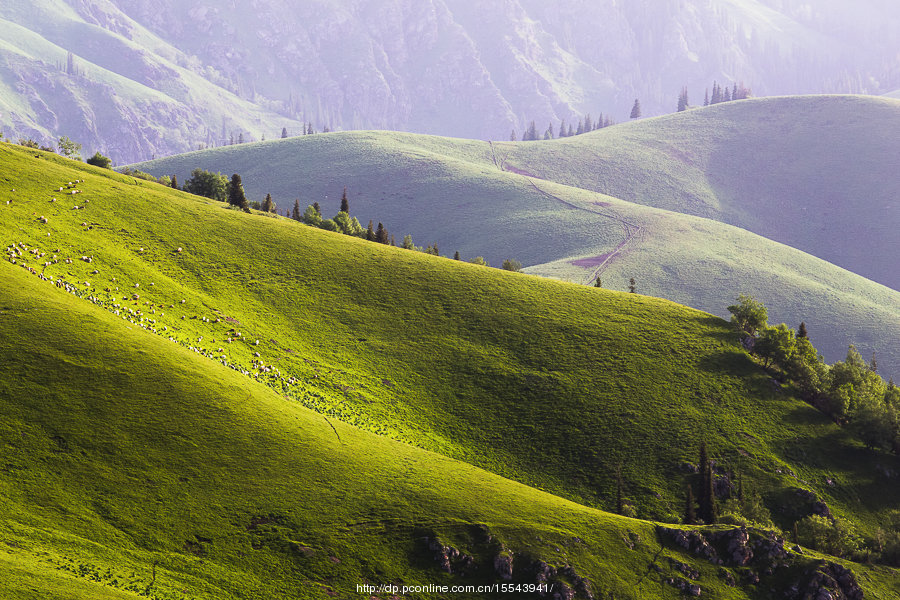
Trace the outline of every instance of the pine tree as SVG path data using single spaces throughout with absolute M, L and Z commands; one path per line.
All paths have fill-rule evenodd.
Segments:
M 604 118 L 602 113 L 600 113 L 596 124 L 595 129 L 600 129 L 604 127 Z
M 708 523 L 707 519 L 709 511 L 706 501 L 708 497 L 708 490 L 707 492 L 708 481 L 707 472 L 710 467 L 705 441 L 701 441 L 699 453 L 699 473 L 700 483 L 699 508 L 698 515 L 701 520 Z
M 515 129 L 512 129 L 511 132 L 509 140 L 513 142 L 517 141 L 517 138 Z
M 551 121 L 548 126 L 545 137 L 548 137 L 548 139 L 553 139 L 555 136 L 554 129 Z
M 708 87 L 705 91 L 705 95 L 704 102 L 703 106 L 709 106 L 710 104 L 709 90 Z
M 287 127 L 283 127 L 281 134 L 281 138 L 284 139 L 288 137 L 288 132 L 286 128 Z
M 629 281 L 629 289 L 630 293 L 636 293 L 636 283 L 634 278 L 632 276 Z
M 739 99 L 738 94 L 739 92 L 737 83 L 735 82 L 734 84 L 732 93 L 731 98 L 733 100 L 737 100 Z
M 295 220 L 300 221 L 302 217 L 300 210 L 300 206 L 299 199 L 295 199 L 295 202 L 292 213 L 291 218 Z
M 349 214 L 349 204 L 347 196 L 347 192 L 346 187 L 344 187 L 340 206 L 340 212 L 344 212 Z
M 635 99 L 633 107 L 630 114 L 630 118 L 633 119 L 640 118 L 642 113 L 640 104 L 639 99 Z
M 306 132 L 309 135 L 313 135 L 315 132 L 312 125 L 311 120 L 309 123 L 308 121 L 308 126 Z
M 321 210 L 320 206 L 318 202 L 314 202 L 313 204 L 313 208 L 320 218 L 321 216 Z
M 271 195 L 267 193 L 267 194 L 261 206 L 261 211 L 271 213 L 276 212 L 276 206 L 272 199 Z
M 370 220 L 366 232 L 366 239 L 369 241 L 375 241 L 375 235 L 373 222 L 374 221 Z
M 686 490 L 685 508 L 683 518 L 683 524 L 688 525 L 696 524 L 695 500 L 692 488 L 689 484 Z
M 725 86 L 724 91 L 724 102 L 728 102 L 732 100 L 730 90 L 728 86 Z
M 807 329 L 805 322 L 801 322 L 799 327 L 798 329 L 797 338 L 808 338 L 808 334 Z
M 589 113 L 584 116 L 584 133 L 590 133 L 593 129 L 593 122 L 591 117 Z
M 575 135 L 580 135 L 584 133 L 584 125 L 583 120 L 579 119 L 578 126 L 576 130 Z
M 172 175 L 170 183 L 172 188 L 175 189 L 179 189 L 178 181 L 176 175 Z
M 714 81 L 712 89 L 712 95 L 710 100 L 710 104 L 716 104 L 722 102 L 722 97 L 721 90 L 716 81 Z
M 876 354 L 874 350 L 869 364 L 869 370 L 873 373 L 877 373 L 878 371 L 876 356 Z
M 538 135 L 536 127 L 536 124 L 534 120 L 532 120 L 529 125 L 526 135 L 527 135 L 527 141 L 534 141 L 538 139 Z M 525 141 L 525 138 L 522 139 Z
M 594 283 L 594 287 L 598 288 L 602 288 L 602 281 L 600 277 L 597 277 L 597 278 Z
M 389 240 L 388 234 L 381 222 L 379 222 L 375 234 L 375 241 L 382 244 L 388 244 Z
M 394 247 L 396 246 L 394 236 L 392 233 L 390 236 L 390 246 Z
M 458 261 L 459 260 L 461 260 L 459 251 L 456 251 L 453 258 Z
M 679 95 L 677 107 L 677 112 L 683 112 L 689 107 L 688 91 L 686 86 L 682 88 L 682 89 Z
M 575 133 L 572 124 L 569 124 L 567 133 L 567 137 L 571 137 L 575 135 Z
M 402 244 L 402 248 L 410 250 L 415 249 L 415 247 L 410 234 L 405 234 Z
M 250 212 L 249 203 L 244 192 L 240 175 L 235 173 L 232 177 L 228 187 L 228 202 L 230 205 L 238 207 L 242 209 L 246 212 Z
M 561 138 L 567 137 L 567 130 L 566 126 L 565 119 L 562 119 L 559 128 L 559 132 L 558 137 Z
M 244 139 L 243 132 L 241 132 L 239 133 L 238 144 L 242 144 L 244 143 Z

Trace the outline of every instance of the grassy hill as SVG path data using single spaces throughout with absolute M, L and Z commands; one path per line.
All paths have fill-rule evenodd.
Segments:
M 247 192 L 256 200 L 271 192 L 281 209 L 320 202 L 327 217 L 336 212 L 342 188 L 346 185 L 352 211 L 365 224 L 369 218 L 382 221 L 400 238 L 408 232 L 419 245 L 436 242 L 444 255 L 459 250 L 464 260 L 483 255 L 496 267 L 506 258 L 521 260 L 529 272 L 585 283 L 599 274 L 606 288 L 626 290 L 629 278 L 636 277 L 639 292 L 666 298 L 723 316 L 738 292 L 752 293 L 768 305 L 772 322 L 807 323 L 817 346 L 830 362 L 843 358 L 850 343 L 856 344 L 865 357 L 876 351 L 885 374 L 900 374 L 900 349 L 892 342 L 900 336 L 900 292 L 783 245 L 718 222 L 734 220 L 728 206 L 759 209 L 758 221 L 739 224 L 748 230 L 760 222 L 784 222 L 797 230 L 787 242 L 800 246 L 825 231 L 830 255 L 844 247 L 855 256 L 866 243 L 872 257 L 890 257 L 898 236 L 891 235 L 894 208 L 882 208 L 894 179 L 867 175 L 889 169 L 890 141 L 881 136 L 869 138 L 871 160 L 847 162 L 858 167 L 846 184 L 859 188 L 882 187 L 854 213 L 884 224 L 864 234 L 849 228 L 864 225 L 841 213 L 799 221 L 785 217 L 793 208 L 778 209 L 788 191 L 780 191 L 766 202 L 729 203 L 721 190 L 767 193 L 774 185 L 748 171 L 738 183 L 727 169 L 714 177 L 706 172 L 718 169 L 699 160 L 689 168 L 653 136 L 676 143 L 691 136 L 739 131 L 754 114 L 764 124 L 767 109 L 800 116 L 814 111 L 804 103 L 820 103 L 835 115 L 846 113 L 858 101 L 864 108 L 893 114 L 894 104 L 876 99 L 829 98 L 741 102 L 603 129 L 587 135 L 541 143 L 489 143 L 387 132 L 358 132 L 312 136 L 222 148 L 161 159 L 138 166 L 155 174 L 177 174 L 182 183 L 194 167 L 242 175 Z M 810 189 L 821 189 L 811 161 L 797 167 L 789 191 L 808 179 Z M 759 160 L 779 161 L 781 149 L 764 152 L 759 140 Z M 831 135 L 857 139 L 869 131 L 839 130 Z M 874 258 L 865 264 L 883 263 L 883 272 L 891 273 L 890 260 Z M 580 188 L 595 188 L 629 201 L 624 202 Z M 675 211 L 705 215 L 714 219 L 693 218 Z M 762 209 L 780 217 L 766 220 Z M 839 235 L 831 227 L 848 227 Z M 549 178 L 571 185 L 553 185 Z M 668 211 L 640 204 L 658 204 Z M 809 122 L 803 135 L 812 135 Z M 835 141 L 830 147 L 848 147 Z
M 604 193 L 629 201 L 720 220 L 802 250 L 897 290 L 900 286 L 900 272 L 893 257 L 900 253 L 900 209 L 895 200 L 900 192 L 894 157 L 900 152 L 900 102 L 889 98 L 862 96 L 804 96 L 756 99 L 722 104 L 628 124 L 546 144 L 496 144 L 506 168 L 524 170 L 542 178 Z
M 747 490 L 760 495 L 785 529 L 810 508 L 801 502 L 784 502 L 807 490 L 864 534 L 871 534 L 900 499 L 900 487 L 889 475 L 897 458 L 866 451 L 850 435 L 780 388 L 739 348 L 730 326 L 714 317 L 667 301 L 493 270 L 311 229 L 289 220 L 226 210 L 224 205 L 38 152 L 1 145 L 0 232 L 8 246 L 0 291 L 2 435 L 3 537 L 12 576 L 0 584 L 7 597 L 87 596 L 130 597 L 127 587 L 159 598 L 352 596 L 359 582 L 496 581 L 489 564 L 508 549 L 522 565 L 515 577 L 528 578 L 530 560 L 572 566 L 602 591 L 626 598 L 677 598 L 679 591 L 662 582 L 675 568 L 668 555 L 701 570 L 705 598 L 759 597 L 804 577 L 817 555 L 794 556 L 789 567 L 757 586 L 729 587 L 720 568 L 674 547 L 647 522 L 614 517 L 595 509 L 615 507 L 615 468 L 622 464 L 625 498 L 639 517 L 677 522 L 690 463 L 704 438 L 720 463 L 741 470 Z M 462 549 L 487 566 L 470 578 L 444 575 L 422 545 L 428 535 Z M 853 565 L 862 586 L 889 598 L 891 571 Z

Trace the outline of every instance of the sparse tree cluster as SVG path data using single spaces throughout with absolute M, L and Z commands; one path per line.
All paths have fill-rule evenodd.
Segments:
M 737 304 L 728 308 L 732 315 L 732 320 L 739 328 L 746 347 L 762 360 L 763 367 L 772 371 L 777 378 L 794 386 L 802 397 L 841 425 L 851 427 L 866 446 L 874 450 L 888 450 L 900 455 L 900 390 L 892 381 L 886 382 L 877 372 L 877 363 L 874 354 L 869 362 L 865 361 L 854 346 L 850 346 L 845 359 L 829 366 L 811 343 L 805 322 L 800 324 L 797 332 L 784 324 L 768 327 L 766 307 L 751 297 L 742 295 Z
M 533 141 L 569 137 L 586 133 L 615 124 L 611 117 L 601 114 L 595 122 L 589 113 L 578 120 L 577 125 L 570 123 L 567 124 L 565 119 L 562 119 L 557 129 L 554 129 L 553 122 L 549 123 L 547 129 L 540 133 L 534 120 L 531 121 L 522 136 L 522 141 Z M 510 141 L 517 141 L 516 131 L 512 130 L 510 137 Z

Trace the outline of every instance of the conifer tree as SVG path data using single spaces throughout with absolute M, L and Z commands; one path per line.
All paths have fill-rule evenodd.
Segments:
M 314 202 L 313 205 L 312 205 L 316 213 L 321 217 L 321 210 L 320 206 L 318 202 Z
M 515 129 L 512 129 L 511 132 L 509 140 L 513 142 L 517 141 L 517 138 Z
M 584 125 L 583 120 L 579 119 L 578 126 L 576 130 L 575 135 L 580 135 L 584 133 Z
M 593 124 L 592 119 L 589 113 L 584 116 L 584 133 L 590 133 L 593 129 Z
M 546 137 L 548 137 L 548 139 L 553 139 L 555 136 L 554 129 L 552 123 L 553 122 L 550 122 L 547 129 L 545 138 Z
M 571 137 L 575 135 L 575 133 L 572 124 L 570 123 L 568 127 L 567 137 Z
M 594 287 L 601 288 L 602 288 L 602 281 L 600 277 L 597 277 L 597 278 L 594 283 Z
M 596 124 L 595 129 L 600 129 L 604 127 L 604 118 L 602 113 L 600 113 Z
M 402 244 L 402 248 L 410 250 L 415 249 L 415 247 L 410 234 L 405 234 Z
M 235 173 L 232 177 L 228 187 L 228 202 L 230 205 L 238 207 L 242 209 L 246 212 L 250 211 L 249 203 L 245 195 L 240 175 Z
M 632 276 L 629 281 L 629 289 L 630 293 L 636 293 L 636 283 L 634 278 Z
M 396 246 L 394 236 L 392 233 L 390 236 L 390 246 L 394 247 Z
M 243 132 L 241 132 L 239 133 L 238 144 L 242 144 L 244 143 L 244 139 Z
M 558 137 L 561 138 L 567 137 L 567 129 L 565 121 L 565 119 L 562 119 L 560 124 Z
M 695 500 L 692 488 L 689 484 L 686 490 L 685 508 L 683 518 L 683 524 L 688 525 L 696 524 Z
M 284 139 L 288 137 L 288 133 L 286 127 L 283 127 L 281 134 L 281 138 Z
M 313 135 L 315 132 L 312 125 L 311 120 L 309 123 L 308 121 L 308 126 L 306 132 L 309 135 Z
M 709 90 L 708 87 L 705 91 L 705 95 L 704 102 L 703 106 L 709 106 L 710 104 Z
M 739 99 L 738 94 L 739 92 L 737 83 L 735 82 L 734 84 L 732 93 L 731 98 L 733 100 L 737 100 Z
M 633 107 L 630 114 L 630 118 L 633 119 L 640 118 L 642 114 L 639 99 L 635 99 Z
M 381 222 L 379 222 L 377 228 L 375 232 L 375 241 L 382 244 L 388 244 L 389 240 L 388 234 Z
M 677 107 L 677 112 L 682 112 L 686 110 L 689 106 L 688 93 L 687 87 L 685 85 L 682 89 L 679 95 Z
M 273 213 L 277 214 L 277 205 L 272 199 L 271 194 L 267 194 L 262 206 L 262 210 L 266 212 Z
M 369 241 L 375 241 L 375 234 L 374 229 L 373 220 L 370 220 L 367 227 L 366 234 L 366 239 Z
M 726 85 L 724 89 L 724 102 L 728 102 L 732 100 L 731 95 L 730 88 Z
M 808 334 L 807 329 L 805 322 L 801 322 L 799 327 L 798 329 L 797 338 L 808 338 Z
M 460 254 L 458 250 L 457 250 L 454 255 L 454 260 L 461 260 Z
M 346 187 L 344 187 L 340 206 L 340 212 L 344 212 L 349 214 L 349 204 L 347 196 L 347 192 Z
M 171 178 L 170 183 L 172 188 L 175 189 L 179 189 L 178 181 L 176 175 L 172 175 Z

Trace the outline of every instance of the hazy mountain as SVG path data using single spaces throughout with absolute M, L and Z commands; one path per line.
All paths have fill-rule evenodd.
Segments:
M 65 134 L 125 162 L 231 140 L 279 136 L 283 126 L 297 134 L 302 120 L 318 128 L 386 128 L 478 138 L 507 139 L 512 128 L 520 133 L 532 118 L 541 130 L 586 113 L 626 120 L 635 97 L 640 98 L 646 115 L 673 111 L 681 86 L 688 85 L 691 100 L 698 105 L 710 83 L 742 81 L 758 95 L 829 92 L 886 93 L 900 86 L 900 62 L 894 50 L 900 41 L 900 6 L 887 0 L 830 0 L 813 4 L 796 0 L 579 1 L 361 0 L 236 0 L 228 4 L 156 0 L 7 0 L 0 8 L 0 109 L 3 133 L 48 141 Z M 67 70 L 67 52 L 73 52 L 73 64 Z

